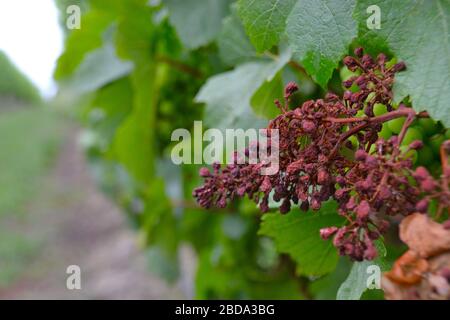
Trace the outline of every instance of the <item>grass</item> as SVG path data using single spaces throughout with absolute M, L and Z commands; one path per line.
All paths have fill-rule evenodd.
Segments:
M 38 244 L 31 241 L 22 235 L 2 230 L 0 237 L 0 289 L 10 284 L 29 262 L 29 259 L 34 256 L 38 248 Z
M 32 83 L 10 60 L 4 52 L 0 51 L 0 70 L 2 71 L 0 74 L 0 97 L 6 97 L 13 98 L 18 101 L 26 103 L 40 104 L 42 100 L 38 90 Z M 0 105 L 0 108 L 4 106 Z
M 67 124 L 62 117 L 55 113 L 42 108 L 9 108 L 10 111 L 0 111 L 0 244 L 0 288 L 11 282 L 21 271 L 31 257 L 37 252 L 38 244 L 25 232 L 21 232 L 20 228 L 12 227 L 22 220 L 27 220 L 27 216 L 25 211 L 26 205 L 43 185 L 44 176 L 48 173 L 50 166 L 55 158 L 58 148 L 64 137 Z
M 46 171 L 56 152 L 58 144 L 62 139 L 64 124 L 58 115 L 41 108 L 35 109 L 23 109 L 6 112 L 0 112 L 0 162 L 1 166 L 0 171 L 0 216 L 10 213 L 17 213 L 23 204 L 33 193 L 39 186 L 39 179 Z

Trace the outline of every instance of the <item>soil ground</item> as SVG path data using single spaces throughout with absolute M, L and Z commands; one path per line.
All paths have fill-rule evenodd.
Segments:
M 77 129 L 71 129 L 66 140 L 63 144 L 52 169 L 40 185 L 39 190 L 26 207 L 26 216 L 10 218 L 3 222 L 2 229 L 25 238 L 33 247 L 32 253 L 14 280 L 5 286 L 0 286 L 0 299 L 166 299 L 191 298 L 192 263 L 189 271 L 185 269 L 179 282 L 171 286 L 149 272 L 144 253 L 138 249 L 136 235 L 128 224 L 124 215 L 109 199 L 98 190 L 88 171 L 83 154 L 77 142 Z M 66 270 L 69 265 L 78 265 L 81 269 L 81 290 L 67 290 L 66 285 L 67 274 Z M 189 251 L 182 254 L 189 256 Z

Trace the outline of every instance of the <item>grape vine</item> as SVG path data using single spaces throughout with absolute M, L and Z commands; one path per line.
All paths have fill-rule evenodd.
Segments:
M 341 255 L 346 255 L 357 261 L 374 259 L 377 255 L 374 242 L 386 232 L 390 223 L 388 217 L 399 215 L 406 216 L 415 212 L 426 213 L 431 199 L 437 199 L 439 204 L 438 215 L 450 208 L 449 180 L 450 174 L 447 163 L 450 150 L 450 140 L 441 146 L 443 173 L 440 179 L 434 179 L 424 167 L 413 168 L 413 162 L 408 152 L 422 148 L 424 144 L 419 140 L 412 141 L 404 151 L 400 148 L 409 127 L 415 119 L 428 117 L 427 112 L 418 113 L 403 104 L 396 107 L 392 103 L 394 74 L 407 68 L 402 61 L 387 67 L 387 56 L 381 53 L 374 59 L 361 48 L 356 48 L 354 56 L 345 56 L 344 63 L 350 71 L 360 73 L 342 82 L 344 87 L 349 88 L 354 84 L 360 89 L 354 92 L 348 90 L 340 97 L 330 92 L 322 99 L 308 101 L 292 110 L 288 109 L 289 98 L 298 88 L 295 83 L 289 83 L 285 89 L 285 104 L 275 101 L 282 113 L 270 122 L 267 129 L 279 129 L 280 169 L 276 175 L 263 176 L 258 173 L 263 164 L 239 164 L 235 162 L 222 169 L 215 163 L 212 174 L 207 168 L 200 169 L 200 174 L 205 180 L 205 184 L 192 192 L 202 207 L 209 208 L 214 205 L 223 208 L 228 201 L 246 195 L 258 204 L 262 212 L 268 212 L 269 197 L 280 203 L 280 213 L 288 213 L 292 204 L 299 205 L 302 210 L 320 210 L 322 202 L 332 198 L 339 203 L 338 213 L 348 221 L 343 227 L 332 226 L 319 230 L 323 239 L 333 238 L 333 243 Z M 401 117 L 407 118 L 399 134 L 386 140 L 379 136 L 383 123 Z M 387 113 L 375 117 L 374 108 L 376 104 L 386 105 Z M 345 147 L 354 153 L 349 155 L 342 152 Z M 363 117 L 355 117 L 361 110 L 365 111 Z M 350 137 L 356 137 L 356 145 L 351 144 Z M 248 156 L 248 147 L 243 153 Z

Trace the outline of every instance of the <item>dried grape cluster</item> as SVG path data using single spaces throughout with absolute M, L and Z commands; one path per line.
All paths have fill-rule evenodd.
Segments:
M 386 55 L 380 54 L 375 60 L 358 47 L 354 56 L 345 57 L 344 63 L 349 70 L 360 73 L 343 82 L 344 87 L 349 88 L 356 84 L 359 89 L 355 92 L 348 90 L 340 97 L 330 92 L 322 99 L 307 101 L 293 110 L 289 110 L 288 105 L 291 95 L 298 89 L 296 84 L 290 82 L 285 89 L 285 104 L 275 101 L 282 113 L 270 122 L 267 129 L 279 129 L 279 172 L 273 175 L 264 176 L 260 174 L 260 168 L 269 165 L 264 163 L 250 164 L 239 164 L 235 161 L 223 168 L 218 164 L 213 165 L 213 172 L 206 168 L 200 169 L 200 174 L 205 180 L 204 185 L 195 189 L 193 195 L 201 206 L 207 208 L 214 206 L 223 208 L 234 199 L 246 195 L 258 204 L 262 212 L 269 211 L 269 196 L 281 204 L 279 209 L 282 214 L 288 212 L 292 205 L 298 205 L 303 210 L 319 210 L 322 203 L 332 198 L 339 203 L 338 214 L 346 218 L 347 224 L 341 227 L 332 226 L 319 231 L 323 239 L 333 238 L 333 242 L 341 255 L 347 255 L 358 261 L 375 258 L 377 254 L 374 243 L 389 227 L 388 216 L 407 215 L 416 212 L 426 212 L 431 199 L 437 199 L 442 210 L 449 207 L 450 196 L 448 182 L 450 172 L 445 164 L 441 180 L 437 181 L 422 166 L 414 170 L 409 151 L 422 148 L 422 141 L 413 141 L 406 149 L 399 148 L 409 126 L 416 117 L 427 117 L 427 113 L 418 113 L 402 104 L 396 108 L 392 103 L 394 74 L 405 69 L 405 64 L 401 62 L 388 66 Z M 383 123 L 400 117 L 407 118 L 400 133 L 386 140 L 379 136 Z M 377 104 L 384 104 L 388 112 L 382 115 L 375 116 L 373 107 Z M 449 148 L 448 144 L 443 149 L 445 161 Z M 248 156 L 248 148 L 243 153 Z

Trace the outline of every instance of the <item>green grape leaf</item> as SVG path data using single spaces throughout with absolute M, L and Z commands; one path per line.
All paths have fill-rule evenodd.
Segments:
M 289 40 L 290 45 L 294 53 L 294 57 L 300 61 L 307 72 L 314 80 L 324 88 L 331 77 L 334 70 L 343 56 L 348 52 L 348 47 L 357 33 L 357 25 L 352 17 L 352 13 L 355 6 L 355 0 L 344 0 L 340 1 L 326 0 L 319 0 L 313 1 L 299 0 L 292 10 L 287 20 L 286 32 Z
M 145 244 L 150 244 L 157 245 L 168 252 L 173 254 L 177 252 L 179 238 L 176 231 L 176 218 L 172 211 L 172 204 L 166 194 L 166 188 L 164 179 L 161 177 L 156 177 L 150 181 L 143 195 L 144 205 L 144 209 L 139 215 L 141 231 L 144 231 L 145 240 Z
M 283 82 L 281 72 L 278 72 L 276 76 L 270 81 L 265 81 L 263 85 L 257 90 L 251 99 L 251 105 L 256 114 L 267 118 L 271 119 L 275 117 L 280 114 L 280 110 L 275 106 L 274 102 L 277 98 L 279 101 L 283 101 Z
M 153 134 L 153 126 L 155 121 L 156 103 L 160 84 L 158 80 L 159 70 L 167 67 L 163 66 L 156 67 L 153 63 L 143 64 L 139 63 L 138 67 L 135 70 L 130 76 L 134 94 L 133 101 L 132 111 L 117 130 L 114 142 L 116 155 L 120 161 L 130 173 L 134 180 L 145 184 L 149 182 L 154 175 L 155 156 Z
M 264 273 L 256 274 L 253 266 L 247 264 L 245 260 L 236 262 L 231 266 L 221 263 L 216 257 L 220 255 L 221 246 L 219 245 L 211 250 L 203 250 L 200 255 L 198 265 L 195 284 L 196 294 L 196 299 L 266 299 L 296 299 L 303 298 L 299 292 L 297 284 L 289 275 L 288 270 L 281 270 L 277 273 L 271 274 Z M 251 275 L 246 274 L 251 272 Z
M 195 99 L 198 102 L 203 102 L 207 104 L 205 115 L 205 125 L 219 129 L 232 128 L 244 128 L 242 129 L 263 127 L 266 123 L 263 119 L 255 116 L 250 105 L 251 98 L 261 85 L 266 81 L 271 81 L 282 67 L 289 61 L 291 55 L 290 50 L 286 49 L 276 59 L 262 59 L 240 65 L 231 71 L 216 75 L 208 79 L 206 83 L 200 90 Z
M 246 34 L 241 22 L 237 16 L 235 6 L 232 6 L 232 13 L 224 19 L 222 28 L 217 40 L 219 50 L 219 54 L 221 58 L 226 64 L 233 65 L 247 61 L 256 57 L 256 52 L 249 40 Z
M 336 300 L 336 295 L 340 286 L 345 280 L 352 266 L 352 264 L 347 257 L 340 257 L 337 265 L 335 269 L 330 273 L 313 281 L 310 285 L 309 289 L 312 294 L 316 300 Z
M 267 237 L 263 239 L 257 235 L 258 227 L 252 216 L 242 216 L 233 215 L 225 216 L 215 215 L 217 219 L 209 221 L 207 229 L 212 229 L 213 237 L 207 246 L 200 251 L 196 279 L 196 299 L 222 299 L 226 297 L 236 299 L 265 299 L 269 297 L 273 299 L 293 299 L 301 297 L 299 293 L 297 283 L 293 282 L 286 267 L 278 264 L 275 260 L 274 265 L 262 267 L 261 256 L 268 247 L 262 245 L 262 240 L 270 241 Z
M 64 53 L 58 58 L 57 65 L 54 74 L 55 79 L 61 80 L 71 75 L 82 61 L 87 53 L 102 46 L 103 42 L 103 34 L 114 21 L 116 16 L 109 11 L 92 10 L 82 17 L 83 28 L 73 30 L 69 35 L 66 40 Z
M 122 122 L 130 113 L 132 104 L 132 89 L 129 77 L 125 77 L 112 82 L 97 90 L 90 106 L 89 110 L 88 119 L 92 123 L 92 117 L 95 121 L 95 115 L 100 115 L 100 120 L 92 124 L 93 127 L 108 144 L 111 142 L 115 135 L 116 129 L 120 126 Z
M 101 47 L 90 52 L 86 55 L 84 59 L 73 74 L 67 81 L 63 81 L 63 85 L 70 87 L 70 89 L 80 94 L 94 91 L 113 81 L 130 73 L 133 69 L 133 65 L 131 62 L 122 60 L 117 57 L 114 46 L 107 43 Z
M 275 0 L 238 0 L 238 10 L 247 33 L 258 52 L 270 49 L 273 45 L 278 44 L 282 35 L 286 33 L 295 58 L 301 62 L 307 72 L 318 83 L 325 88 L 340 60 L 348 52 L 348 47 L 357 34 L 357 23 L 351 18 L 355 5 L 355 0 L 345 0 L 341 1 L 323 0 L 312 1 L 300 0 L 289 0 L 285 1 Z
M 169 18 L 171 23 L 175 28 L 179 36 L 181 41 L 187 48 L 194 49 L 209 43 L 217 36 L 220 31 L 222 24 L 222 19 L 227 16 L 229 12 L 230 0 L 166 0 L 165 3 L 169 11 Z
M 174 284 L 180 275 L 180 262 L 177 255 L 169 252 L 163 249 L 156 245 L 152 245 L 145 251 L 147 259 L 149 268 L 152 273 L 165 280 L 170 284 Z
M 337 205 L 332 202 L 328 202 L 323 205 L 321 210 L 317 212 L 312 211 L 302 212 L 298 210 L 294 210 L 289 213 L 284 215 L 277 213 L 265 214 L 262 219 L 261 227 L 259 233 L 273 238 L 279 252 L 289 254 L 297 264 L 297 271 L 299 274 L 319 276 L 328 273 L 334 270 L 338 262 L 338 255 L 336 250 L 331 241 L 326 241 L 321 239 L 319 230 L 325 227 L 342 225 L 344 219 L 337 214 Z
M 131 113 L 117 130 L 115 140 L 115 151 L 118 159 L 124 166 L 135 180 L 145 185 L 149 184 L 155 173 L 155 146 L 156 142 L 154 132 L 157 108 L 162 79 L 168 71 L 168 66 L 164 64 L 155 64 L 151 41 L 154 37 L 155 29 L 153 25 L 148 22 L 152 16 L 153 10 L 145 4 L 144 0 L 123 2 L 124 9 L 129 15 L 121 19 L 117 27 L 116 38 L 117 52 L 119 56 L 132 61 L 135 67 L 130 75 L 133 91 L 133 104 Z
M 297 0 L 238 0 L 238 8 L 239 14 L 244 24 L 246 31 L 249 36 L 251 41 L 259 53 L 269 49 L 280 41 L 280 39 L 285 30 L 286 24 L 286 19 Z
M 121 126 L 117 129 L 114 144 L 115 153 L 118 159 L 125 167 L 134 179 L 135 181 L 139 181 L 142 183 L 147 183 L 152 177 L 154 173 L 154 149 L 151 138 L 151 130 L 148 126 L 148 123 L 152 116 L 152 111 L 150 107 L 148 111 L 142 108 L 146 105 L 142 105 L 132 112 L 125 120 Z
M 427 110 L 433 118 L 443 121 L 446 126 L 450 126 L 450 113 L 448 109 L 450 101 L 450 2 L 440 0 L 426 1 L 416 0 L 412 1 L 358 0 L 354 15 L 359 23 L 359 42 L 365 47 L 369 47 L 373 53 L 388 47 L 397 57 L 401 61 L 406 62 L 407 70 L 399 73 L 396 77 L 394 89 L 396 102 L 409 95 L 414 107 L 417 111 Z M 369 5 L 378 5 L 381 11 L 381 29 L 369 30 L 367 26 L 367 19 L 371 15 L 365 11 Z
M 372 261 L 354 262 L 349 274 L 345 281 L 341 285 L 337 293 L 337 300 L 359 300 L 364 292 L 368 290 L 367 283 L 368 277 L 372 274 L 368 268 L 371 266 L 378 266 L 382 272 L 389 269 L 386 262 L 383 260 L 386 255 L 386 249 L 382 241 L 376 241 L 375 245 L 378 251 L 378 257 Z M 381 272 L 380 275 L 381 278 Z
M 178 236 L 176 218 L 173 212 L 171 203 L 165 192 L 166 188 L 165 181 L 163 177 L 158 177 L 151 180 L 147 188 L 143 194 L 144 205 L 143 210 L 139 215 L 141 240 L 146 245 L 150 245 L 147 255 L 150 270 L 154 273 L 168 281 L 173 283 L 179 276 L 179 263 L 177 253 L 179 238 Z

